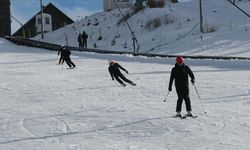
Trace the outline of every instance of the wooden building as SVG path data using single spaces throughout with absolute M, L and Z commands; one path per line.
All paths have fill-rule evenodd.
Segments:
M 11 35 L 11 25 L 10 10 L 10 0 L 0 0 L 0 37 L 9 36 Z
M 63 27 L 66 25 L 73 23 L 74 21 L 66 15 L 60 10 L 51 3 L 50 3 L 42 9 L 45 15 L 43 16 L 45 21 L 44 20 L 45 25 L 44 26 L 45 32 L 53 31 Z M 25 36 L 26 38 L 30 38 L 35 36 L 40 33 L 41 29 L 38 28 L 40 28 L 38 25 L 39 17 L 40 15 L 40 11 L 35 15 L 26 23 L 12 35 L 15 36 Z M 46 30 L 46 27 L 45 29 L 47 22 L 51 27 L 49 28 L 51 28 L 50 30 Z M 50 20 L 51 21 L 46 21 L 46 20 Z M 51 17 L 46 17 L 49 16 Z M 41 20 L 41 17 L 40 18 Z

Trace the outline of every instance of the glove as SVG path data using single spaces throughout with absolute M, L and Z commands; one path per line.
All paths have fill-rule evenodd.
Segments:
M 127 75 L 128 73 L 127 69 L 126 71 L 125 71 Z
M 114 80 L 114 78 L 111 79 Z
M 195 80 L 193 79 L 191 79 L 192 84 L 196 83 L 195 82 Z
M 168 90 L 171 91 L 172 91 L 172 87 L 169 87 Z

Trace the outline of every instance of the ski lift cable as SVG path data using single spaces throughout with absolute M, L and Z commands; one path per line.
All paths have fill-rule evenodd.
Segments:
M 133 42 L 134 42 L 134 40 L 137 45 L 137 53 L 140 47 L 139 43 L 134 33 L 134 32 L 126 20 L 125 21 L 125 22 L 129 29 L 131 33 Z M 116 0 L 113 0 L 116 6 L 123 18 L 125 18 L 124 14 L 123 13 L 117 3 Z
M 154 47 L 149 50 L 148 50 L 144 53 L 147 53 L 151 51 L 154 51 L 155 49 L 165 45 L 169 45 L 167 44 L 172 43 L 176 41 L 180 40 L 184 38 L 194 31 L 194 29 L 199 25 L 199 21 L 198 23 L 196 23 L 194 27 L 189 31 L 180 37 L 177 38 L 172 41 L 158 45 Z
M 232 2 L 233 1 L 228 0 L 227 1 L 238 9 L 243 13 L 250 18 L 250 15 L 242 9 Z

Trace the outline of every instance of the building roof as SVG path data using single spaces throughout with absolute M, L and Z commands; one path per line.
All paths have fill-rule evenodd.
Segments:
M 67 18 L 73 22 L 71 23 L 75 22 L 63 12 L 54 5 L 51 3 L 47 4 L 49 5 L 43 6 L 43 10 L 45 14 L 47 12 L 45 11 L 49 8 L 51 8 L 59 12 Z M 34 19 L 35 19 L 36 16 L 41 13 L 41 10 L 37 13 L 30 19 L 21 27 L 14 33 L 11 35 L 14 35 L 22 30 L 24 26 L 25 26 Z

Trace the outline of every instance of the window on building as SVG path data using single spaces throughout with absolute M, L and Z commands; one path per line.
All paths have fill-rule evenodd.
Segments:
M 49 18 L 45 18 L 45 22 L 48 26 L 50 23 L 50 19 Z
M 38 24 L 41 24 L 41 18 L 38 18 L 37 21 Z

